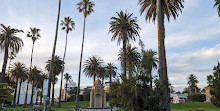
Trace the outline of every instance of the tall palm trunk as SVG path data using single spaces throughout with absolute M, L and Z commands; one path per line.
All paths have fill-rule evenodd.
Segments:
M 54 105 L 54 92 L 55 80 L 55 74 L 53 74 L 53 81 L 52 86 L 53 84 L 52 91 L 52 105 Z
M 61 94 L 62 88 L 63 76 L 64 70 L 63 68 L 61 75 L 61 81 L 60 88 L 59 101 L 58 106 L 60 109 L 61 105 Z M 65 60 L 65 58 L 67 46 L 67 37 L 68 33 L 66 33 L 65 47 L 63 58 L 63 63 Z M 65 68 L 65 67 L 64 66 L 64 68 Z M 65 99 L 66 101 L 66 98 Z
M 150 87 L 152 90 L 152 83 L 153 85 L 152 78 L 152 67 L 151 67 L 149 72 L 150 76 Z
M 93 78 L 93 85 L 95 85 L 95 83 L 96 75 L 94 73 Z
M 30 74 L 28 77 L 28 81 L 27 86 L 25 98 L 24 109 L 26 107 L 27 103 L 27 95 L 29 88 L 29 81 L 30 83 L 29 78 Z M 31 56 L 30 69 L 30 73 L 32 69 L 32 62 L 33 56 L 34 42 L 33 43 L 32 48 Z M 31 104 L 32 104 L 32 103 L 31 102 Z
M 35 104 L 37 105 L 38 97 L 38 92 L 37 92 L 36 96 L 35 100 L 36 98 L 35 102 L 36 100 Z
M 22 107 L 26 108 L 27 104 L 27 96 L 29 88 L 29 84 L 30 80 L 28 79 L 26 91 L 25 98 L 24 106 Z
M 110 69 L 110 90 L 109 88 L 110 92 L 111 96 L 110 94 L 110 101 L 112 102 L 112 95 L 111 97 L 112 94 L 111 93 L 111 89 L 112 77 L 111 71 L 112 72 Z M 112 103 L 111 104 L 111 111 L 112 111 Z
M 66 81 L 65 94 L 65 100 L 67 103 L 67 89 L 68 81 Z
M 50 69 L 49 77 L 48 88 L 47 97 L 49 97 L 49 100 L 46 101 L 46 105 L 50 104 L 49 103 L 50 97 L 51 85 L 52 73 L 53 71 L 54 59 L 56 47 L 57 37 L 58 33 L 59 21 L 60 14 L 61 4 L 61 0 L 59 0 L 59 6 L 57 19 L 56 30 L 54 43 L 52 55 Z
M 20 78 L 19 88 L 18 92 L 19 90 L 18 94 L 18 98 L 17 103 L 19 106 L 20 94 L 21 86 L 22 80 Z
M 10 71 L 11 61 L 13 59 L 10 58 L 9 62 L 8 71 Z
M 123 35 L 124 36 L 123 39 L 123 56 L 124 68 L 124 72 L 122 77 L 124 77 L 121 79 L 126 79 L 126 71 L 127 73 L 126 68 L 126 39 L 128 38 L 124 38 L 127 36 Z
M 13 106 L 17 105 L 16 104 L 16 100 L 17 92 L 18 78 L 17 77 L 16 80 L 16 85 L 15 89 L 14 94 Z
M 32 88 L 31 95 L 31 100 L 30 104 L 33 105 L 33 93 L 35 85 L 35 81 L 33 80 Z
M 43 91 L 43 86 L 42 84 L 42 89 L 40 97 L 40 104 L 42 104 Z
M 0 81 L 0 83 L 4 83 L 5 77 L 5 73 L 8 59 L 8 49 L 9 45 L 7 44 L 6 43 L 5 50 L 4 59 L 3 63 L 1 76 Z
M 103 91 L 104 87 L 103 85 L 105 84 L 103 84 L 104 82 L 104 77 L 102 77 L 102 108 L 104 108 L 104 89 Z
M 157 15 L 158 19 L 157 17 L 158 29 L 158 47 L 159 63 L 159 79 L 162 86 L 160 87 L 162 87 L 163 97 L 166 100 L 163 103 L 163 107 L 166 108 L 167 111 L 170 111 L 170 104 L 169 106 L 170 101 L 170 97 L 168 84 L 167 69 L 166 61 L 165 46 L 164 42 L 165 38 L 165 34 L 164 19 L 164 14 L 161 3 L 162 2 L 161 0 L 157 0 Z
M 80 62 L 79 71 L 78 82 L 78 86 L 76 100 L 76 110 L 80 109 L 79 108 L 79 100 L 80 86 L 80 81 L 81 71 L 82 59 L 83 51 L 84 41 L 85 27 L 85 23 L 86 19 L 84 16 L 84 20 L 83 33 L 82 44 L 81 51 Z
M 32 46 L 31 59 L 30 66 L 30 70 L 31 72 L 32 65 L 33 55 L 34 45 L 34 41 Z

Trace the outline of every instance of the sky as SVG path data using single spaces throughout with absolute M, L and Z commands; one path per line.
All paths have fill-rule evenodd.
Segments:
M 220 59 L 220 19 L 217 14 L 217 9 L 213 8 L 214 0 L 185 0 L 184 4 L 184 8 L 176 20 L 172 19 L 169 23 L 165 20 L 166 35 L 165 42 L 167 62 L 168 74 L 170 83 L 174 86 L 175 91 L 182 91 L 187 85 L 187 78 L 190 74 L 194 74 L 198 77 L 199 83 L 198 85 L 201 89 L 207 85 L 206 76 L 213 73 L 213 68 L 217 63 L 218 59 Z M 12 62 L 16 62 L 19 61 L 26 64 L 28 68 L 30 64 L 31 51 L 32 43 L 31 39 L 26 37 L 27 32 L 30 27 L 35 27 L 40 29 L 41 38 L 36 41 L 33 58 L 33 65 L 37 65 L 39 67 L 46 73 L 48 72 L 45 69 L 46 61 L 51 57 L 55 33 L 58 8 L 58 0 L 1 0 L 0 9 L 1 16 L 0 19 L 0 23 L 13 28 L 21 29 L 26 33 L 18 34 L 22 39 L 24 43 L 24 46 L 17 56 Z M 138 4 L 138 0 L 92 0 L 95 4 L 94 11 L 86 20 L 85 43 L 84 47 L 83 62 L 89 57 L 93 55 L 97 55 L 103 59 L 105 63 L 112 62 L 119 68 L 118 73 L 120 73 L 120 63 L 117 58 L 120 49 L 123 45 L 117 45 L 117 41 L 111 41 L 112 34 L 108 33 L 110 25 L 109 24 L 111 17 L 116 16 L 116 12 L 122 11 L 126 11 L 133 14 L 138 19 L 138 23 L 142 30 L 140 32 L 140 36 L 145 45 L 145 49 L 152 49 L 157 51 L 157 29 L 156 24 L 145 20 L 145 14 L 141 15 L 139 14 L 140 7 Z M 82 38 L 83 22 L 83 14 L 78 12 L 76 4 L 81 0 L 62 0 L 61 9 L 61 14 L 60 19 L 62 20 L 69 15 L 75 21 L 75 30 L 69 33 L 67 51 L 65 63 L 65 71 L 71 74 L 74 82 L 78 83 L 78 76 L 80 55 Z M 58 38 L 56 50 L 56 54 L 62 58 L 63 56 L 65 41 L 65 32 L 59 26 Z M 87 78 L 84 73 L 82 73 L 81 80 L 81 87 L 91 86 L 93 81 L 92 78 Z M 0 50 L 0 68 L 2 67 L 4 52 Z M 58 76 L 59 80 L 55 87 L 57 92 L 58 92 L 60 80 L 60 76 Z M 131 42 L 132 46 L 136 46 L 140 49 L 138 45 L 138 41 Z

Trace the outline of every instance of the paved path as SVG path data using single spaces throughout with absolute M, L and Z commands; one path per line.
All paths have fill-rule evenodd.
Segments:
M 84 111 L 110 111 L 112 110 L 110 109 L 81 109 Z M 113 110 L 112 111 L 115 111 L 119 108 L 113 108 Z

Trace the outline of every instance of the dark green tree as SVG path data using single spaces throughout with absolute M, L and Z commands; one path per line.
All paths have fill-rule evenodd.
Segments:
M 61 4 L 61 0 L 59 0 L 58 11 L 57 19 L 56 28 L 55 36 L 54 41 L 53 49 L 51 59 L 52 63 L 51 61 L 49 72 L 49 77 L 48 88 L 47 97 L 51 98 L 50 97 L 51 88 L 51 84 L 52 78 L 54 80 L 56 79 L 51 76 L 53 76 L 53 72 L 54 68 L 53 69 L 54 65 L 55 54 L 56 48 L 57 38 L 58 34 L 59 22 L 60 16 Z M 50 104 L 49 103 L 49 101 L 46 101 L 46 105 Z
M 66 31 L 66 35 L 65 46 L 63 58 L 63 62 L 65 62 L 66 51 L 67 47 L 67 37 L 69 32 L 73 30 L 71 29 L 74 29 L 75 25 L 74 21 L 72 21 L 72 17 L 71 19 L 68 15 L 68 17 L 65 17 L 64 20 L 61 21 L 61 25 L 62 27 L 63 25 L 62 30 L 65 30 Z M 64 69 L 61 73 L 61 79 L 60 88 L 59 101 L 58 106 L 60 109 L 61 105 L 61 95 L 62 87 L 63 77 Z
M 42 71 L 36 66 L 34 66 L 31 70 L 29 77 L 30 81 L 32 84 L 31 98 L 31 101 L 30 103 L 32 106 L 33 102 L 33 95 L 34 89 L 37 85 L 40 80 L 38 79 L 41 79 L 41 75 Z
M 16 84 L 14 92 L 14 96 L 13 105 L 17 105 L 16 104 L 17 90 L 18 92 L 18 100 L 19 102 L 20 91 L 22 80 L 25 80 L 27 77 L 27 70 L 25 64 L 18 62 L 17 62 L 13 64 L 12 67 L 11 72 L 10 70 L 11 75 L 10 77 L 14 79 L 16 82 Z M 20 84 L 18 83 L 19 77 L 20 79 Z M 19 89 L 17 89 L 18 84 L 19 84 Z
M 16 29 L 9 27 L 11 26 L 6 27 L 5 25 L 1 24 L 0 27 L 1 25 L 0 32 L 0 48 L 4 53 L 4 58 L 1 75 L 0 79 L 0 83 L 4 83 L 5 77 L 6 67 L 7 65 L 9 52 L 12 52 L 17 53 L 21 50 L 23 46 L 23 42 L 21 38 L 17 35 L 19 33 L 24 31 Z
M 3 103 L 5 103 L 7 100 L 7 102 L 11 102 L 13 100 L 13 96 L 11 95 L 12 91 L 8 86 L 8 84 L 6 83 L 0 83 L 0 104 Z M 0 105 L 0 109 L 1 111 L 1 107 Z
M 115 78 L 117 74 L 117 68 L 118 67 L 114 66 L 114 64 L 110 62 L 109 64 L 108 62 L 106 68 L 105 66 L 106 73 L 106 77 L 109 78 L 110 86 L 110 91 L 109 91 L 111 94 L 111 87 L 112 81 L 112 77 Z M 112 97 L 110 94 L 110 99 L 112 103 Z M 112 104 L 110 104 L 111 106 L 111 111 L 112 109 Z
M 156 52 L 150 49 L 145 51 L 144 51 L 141 64 L 143 64 L 141 66 L 145 69 L 146 69 L 147 72 L 150 76 L 150 85 L 152 89 L 153 80 L 152 71 L 153 69 L 157 69 L 158 58 L 154 56 L 158 55 L 157 54 Z
M 63 59 L 58 56 L 56 56 L 54 57 L 53 68 L 53 73 L 52 74 L 53 76 L 51 80 L 52 82 L 52 105 L 54 105 L 54 88 L 56 81 L 56 76 L 57 76 L 63 71 L 64 67 L 64 62 L 61 60 Z M 45 68 L 49 73 L 51 65 L 52 61 L 51 63 L 52 60 L 50 59 L 45 63 L 47 63 Z
M 136 72 L 137 74 L 137 70 L 139 66 L 141 59 L 141 54 L 138 52 L 137 47 L 131 47 L 131 45 L 128 45 L 126 49 L 126 57 L 127 55 L 126 60 L 127 65 L 126 66 L 128 73 L 129 78 L 132 77 Z M 123 55 L 123 49 L 121 49 L 119 54 L 119 58 L 118 58 L 121 62 L 122 67 L 124 67 L 123 57 L 124 53 Z
M 83 72 L 85 73 L 87 77 L 93 77 L 93 85 L 97 76 L 99 80 L 100 77 L 99 68 L 103 62 L 103 60 L 99 57 L 98 57 L 95 55 L 94 55 L 90 57 L 86 60 L 85 60 Z
M 217 66 L 214 66 L 213 71 L 213 75 L 210 80 L 209 83 L 210 81 L 209 85 L 210 87 L 210 91 L 211 97 L 212 95 L 211 101 L 215 106 L 220 107 L 220 64 L 218 61 Z
M 127 62 L 126 57 L 127 45 L 128 45 L 130 40 L 136 40 L 136 37 L 139 37 L 139 33 L 140 29 L 139 25 L 137 23 L 137 18 L 135 17 L 133 17 L 133 13 L 131 14 L 130 14 L 126 12 L 121 11 L 119 12 L 115 12 L 117 13 L 117 17 L 112 17 L 110 22 L 110 26 L 109 33 L 112 33 L 113 35 L 111 40 L 117 40 L 119 46 L 121 41 L 123 44 L 123 65 L 124 63 L 123 70 L 123 75 L 122 73 L 123 78 L 126 78 L 127 74 L 126 76 L 127 70 L 126 72 L 127 66 L 126 68 Z
M 79 100 L 80 84 L 81 73 L 82 61 L 83 52 L 84 44 L 85 30 L 85 26 L 86 18 L 93 12 L 94 12 L 93 8 L 95 5 L 94 3 L 89 0 L 80 0 L 82 1 L 77 4 L 78 8 L 77 8 L 79 12 L 79 13 L 83 13 L 84 17 L 83 33 L 82 44 L 81 50 L 80 61 L 79 71 L 78 82 L 76 101 L 76 108 L 78 111 L 79 107 Z
M 184 0 L 139 0 L 139 5 L 141 6 L 140 11 L 141 16 L 144 12 L 146 21 L 151 20 L 154 22 L 157 20 L 158 34 L 158 50 L 159 68 L 159 75 L 160 83 L 163 84 L 164 87 L 162 87 L 163 92 L 163 98 L 165 98 L 165 102 L 163 102 L 163 106 L 168 110 L 166 111 L 170 111 L 170 107 L 169 105 L 170 101 L 169 86 L 167 72 L 166 54 L 165 47 L 165 28 L 164 23 L 165 15 L 167 18 L 169 22 L 171 17 L 172 18 L 176 19 L 178 16 L 180 11 L 181 12 L 182 12 L 182 8 L 184 8 L 183 4 Z
M 194 94 L 200 92 L 198 90 L 198 86 L 196 85 L 200 82 L 196 79 L 198 78 L 193 74 L 191 74 L 188 78 L 188 82 L 187 82 L 189 86 L 189 92 L 190 94 Z
M 66 89 L 65 94 L 65 100 L 67 103 L 67 94 L 68 90 L 67 92 L 68 88 L 67 90 L 68 86 L 68 82 L 71 80 L 72 76 L 68 73 L 67 73 L 65 74 L 64 75 L 64 79 L 66 80 L 65 91 Z

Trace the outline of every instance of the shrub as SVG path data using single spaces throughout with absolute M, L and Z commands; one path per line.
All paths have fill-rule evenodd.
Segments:
M 188 98 L 190 102 L 202 102 L 206 101 L 206 97 L 205 94 L 191 94 L 187 96 L 189 97 Z
M 3 103 L 7 102 L 11 102 L 13 100 L 13 96 L 11 94 L 12 90 L 9 88 L 7 83 L 0 83 L 0 104 Z

